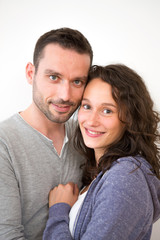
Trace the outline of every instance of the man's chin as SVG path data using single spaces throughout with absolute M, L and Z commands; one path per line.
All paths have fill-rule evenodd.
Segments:
M 62 115 L 55 117 L 57 116 L 46 116 L 49 120 L 55 123 L 64 123 L 69 120 L 73 113 L 71 113 L 65 116 L 62 116 Z

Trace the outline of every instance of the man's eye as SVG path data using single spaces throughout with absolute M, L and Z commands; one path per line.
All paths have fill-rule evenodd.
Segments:
M 48 77 L 50 78 L 50 79 L 54 81 L 55 81 L 59 78 L 55 75 L 52 75 Z
M 74 84 L 77 86 L 81 86 L 83 84 L 82 81 L 78 80 L 74 80 Z

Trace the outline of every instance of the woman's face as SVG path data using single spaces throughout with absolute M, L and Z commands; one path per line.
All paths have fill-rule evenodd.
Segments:
M 84 93 L 80 109 L 78 115 L 78 119 L 83 138 L 85 143 L 88 148 L 93 148 L 95 152 L 96 160 L 98 160 L 104 153 L 107 148 L 107 146 L 119 139 L 122 135 L 124 131 L 124 124 L 119 120 L 118 115 L 117 105 L 112 96 L 112 89 L 110 85 L 99 78 L 94 78 L 96 79 L 91 80 L 87 86 Z

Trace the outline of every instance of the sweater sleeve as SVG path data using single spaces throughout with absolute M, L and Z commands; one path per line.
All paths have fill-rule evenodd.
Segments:
M 136 165 L 129 161 L 125 161 L 114 165 L 109 171 L 104 174 L 102 178 L 103 182 L 96 194 L 92 199 L 92 211 L 91 220 L 88 222 L 87 227 L 83 233 L 82 229 L 81 227 L 81 232 L 79 235 L 81 240 L 97 239 L 118 240 L 123 240 L 150 239 L 151 230 L 153 215 L 153 206 L 151 197 L 149 189 L 145 178 L 143 173 L 140 168 L 136 169 Z M 82 226 L 86 224 L 81 215 L 79 220 Z
M 25 240 L 24 233 L 24 227 L 22 224 L 22 220 L 21 203 L 19 189 L 17 180 L 15 174 L 14 170 L 10 161 L 10 156 L 8 151 L 5 145 L 1 140 L 0 143 L 0 239 L 3 240 L 11 240 L 15 239 L 20 240 Z
M 69 212 L 71 208 L 68 204 L 64 203 L 58 203 L 49 208 L 49 217 L 46 226 L 43 236 L 43 240 L 58 240 L 56 239 L 63 240 L 70 240 L 72 239 L 69 228 Z

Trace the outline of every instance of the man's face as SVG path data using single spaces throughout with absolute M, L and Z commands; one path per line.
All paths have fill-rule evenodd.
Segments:
M 57 44 L 48 44 L 44 49 L 43 57 L 40 60 L 37 71 L 33 76 L 32 85 L 33 83 L 33 100 L 36 107 L 38 111 L 40 110 L 47 118 L 53 122 L 60 123 L 67 121 L 78 107 L 80 103 L 84 89 L 87 78 L 90 65 L 90 56 L 86 54 L 80 54 L 72 50 L 63 48 Z

